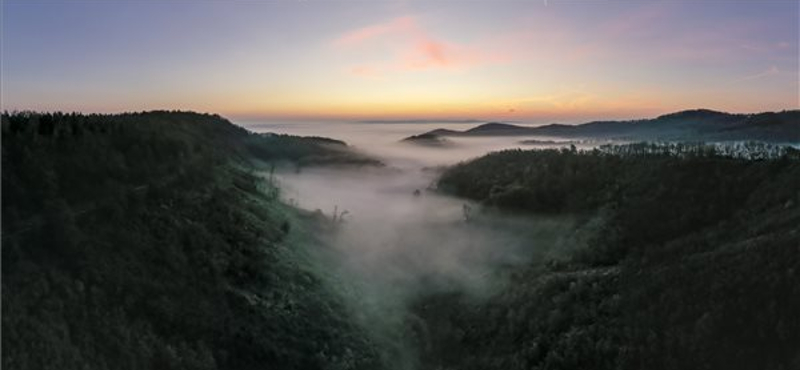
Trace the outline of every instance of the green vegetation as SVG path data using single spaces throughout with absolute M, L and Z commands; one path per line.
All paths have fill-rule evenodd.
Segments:
M 796 150 L 780 150 L 755 161 L 702 145 L 637 145 L 589 150 L 503 151 L 452 167 L 440 178 L 439 189 L 483 202 L 487 206 L 539 214 L 572 214 L 584 219 L 584 227 L 596 230 L 584 246 L 565 259 L 537 262 L 505 271 L 510 282 L 504 289 L 483 303 L 455 294 L 421 298 L 414 309 L 428 324 L 429 345 L 422 358 L 429 369 L 800 369 L 800 165 L 800 156 Z
M 800 151 L 748 142 L 723 147 L 683 144 L 639 144 L 582 150 L 501 151 L 448 169 L 439 180 L 440 190 L 481 202 L 488 209 L 534 215 L 530 232 L 519 233 L 536 245 L 540 237 L 577 244 L 543 250 L 529 264 L 498 266 L 497 291 L 487 297 L 433 289 L 413 298 L 412 308 L 358 312 L 361 280 L 343 280 L 335 248 L 325 248 L 324 232 L 335 222 L 281 204 L 275 187 L 259 174 L 278 165 L 380 165 L 332 139 L 253 134 L 217 116 L 183 112 L 153 112 L 112 115 L 14 113 L 2 115 L 2 317 L 3 367 L 11 369 L 257 369 L 370 369 L 419 367 L 426 369 L 751 369 L 784 370 L 800 368 Z M 511 219 L 464 208 L 464 229 Z M 555 238 L 545 232 L 561 233 L 574 228 L 575 235 Z
M 324 139 L 252 134 L 217 116 L 182 112 L 152 112 L 115 115 L 46 114 L 24 113 L 2 114 L 2 317 L 3 369 L 244 369 L 267 368 L 302 369 L 379 369 L 381 365 L 377 349 L 351 319 L 340 297 L 328 293 L 306 254 L 323 244 L 309 230 L 319 223 L 312 218 L 278 203 L 276 190 L 255 172 L 253 165 L 283 161 L 301 166 L 320 163 L 377 164 L 348 150 L 343 143 Z

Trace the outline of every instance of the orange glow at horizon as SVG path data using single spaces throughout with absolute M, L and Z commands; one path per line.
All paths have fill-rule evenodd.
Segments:
M 167 6 L 131 3 L 129 11 L 161 20 L 146 26 L 113 7 L 91 3 L 28 8 L 23 2 L 3 5 L 2 109 L 107 112 L 176 109 L 218 113 L 233 119 L 350 120 L 387 119 L 465 119 L 579 123 L 592 120 L 646 118 L 686 109 L 703 108 L 738 113 L 800 109 L 799 3 L 777 1 L 757 3 L 735 2 L 722 7 L 704 2 L 552 2 L 548 5 L 512 1 L 501 4 L 479 2 L 459 3 L 443 2 L 302 4 L 270 2 L 211 3 L 200 6 L 178 3 Z M 71 27 L 78 19 L 85 28 Z M 49 23 L 34 21 L 48 15 Z

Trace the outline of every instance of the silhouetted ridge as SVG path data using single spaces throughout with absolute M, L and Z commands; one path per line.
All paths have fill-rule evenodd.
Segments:
M 535 127 L 527 127 L 495 122 L 486 123 L 465 131 L 457 131 L 442 129 L 433 130 L 428 133 L 444 136 L 558 136 L 566 137 L 632 140 L 683 141 L 738 141 L 755 140 L 782 143 L 791 143 L 800 141 L 800 111 L 795 110 L 754 114 L 733 114 L 705 109 L 694 109 L 667 114 L 651 119 L 619 121 L 595 121 L 576 125 L 552 124 Z
M 441 129 L 437 129 L 424 133 L 423 135 L 447 136 L 456 136 L 462 134 L 462 132 L 454 130 L 449 129 L 445 129 L 439 128 Z
M 430 133 L 423 133 L 425 134 L 416 135 L 404 138 L 400 141 L 402 142 L 421 145 L 428 146 L 439 146 L 437 147 L 445 146 L 451 144 L 451 142 L 445 138 L 441 136 Z
M 490 122 L 478 126 L 471 129 L 466 130 L 465 133 L 476 133 L 499 132 L 506 132 L 524 130 L 528 129 L 527 127 L 523 127 L 510 124 L 494 122 Z
M 694 109 L 692 110 L 686 110 L 662 115 L 657 117 L 656 119 L 703 119 L 721 117 L 725 117 L 736 116 L 736 115 L 724 112 L 716 111 L 708 109 Z

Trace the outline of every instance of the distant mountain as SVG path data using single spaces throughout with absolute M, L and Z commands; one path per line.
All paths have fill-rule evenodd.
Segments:
M 405 119 L 407 120 L 399 119 L 396 120 L 366 120 L 358 121 L 358 123 L 381 124 L 419 124 L 442 123 L 454 123 L 458 124 L 471 123 L 478 123 L 482 120 L 470 119 Z
M 465 131 L 457 131 L 445 129 L 437 129 L 425 133 L 440 136 L 555 136 L 559 137 L 631 140 L 658 140 L 725 141 L 756 140 L 783 143 L 800 143 L 800 110 L 794 110 L 753 114 L 734 114 L 703 109 L 676 112 L 649 119 L 622 121 L 595 121 L 577 125 L 553 124 L 535 127 L 530 127 L 494 122 L 486 123 Z
M 437 135 L 429 133 L 423 133 L 425 134 L 416 135 L 405 138 L 401 142 L 419 145 L 425 146 L 442 147 L 451 145 L 453 143 L 449 140 L 448 140 L 441 135 Z
M 518 126 L 510 124 L 494 122 L 489 122 L 465 131 L 466 134 L 481 135 L 506 135 L 510 134 L 513 135 L 528 129 L 527 127 Z
M 456 136 L 464 134 L 463 132 L 454 130 L 447 129 L 443 129 L 439 128 L 441 129 L 437 129 L 421 134 L 424 135 L 445 136 Z M 417 135 L 415 136 L 419 136 L 421 135 Z

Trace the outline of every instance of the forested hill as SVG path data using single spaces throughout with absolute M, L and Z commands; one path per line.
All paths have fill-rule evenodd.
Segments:
M 291 369 L 380 369 L 378 351 L 351 321 L 340 299 L 328 293 L 303 252 L 322 243 L 310 231 L 319 222 L 279 203 L 276 189 L 254 172 L 253 163 L 323 164 L 373 164 L 377 162 L 349 150 L 343 143 L 325 139 L 253 134 L 218 116 L 183 112 L 151 112 L 113 115 L 15 113 L 2 115 L 2 368 L 10 369 L 252 369 L 265 367 Z
M 696 109 L 667 114 L 655 118 L 624 121 L 596 121 L 575 125 L 555 124 L 533 127 L 492 122 L 483 124 L 465 131 L 457 131 L 445 129 L 438 129 L 425 133 L 436 136 L 550 136 L 570 138 L 663 141 L 744 141 L 757 140 L 778 143 L 800 143 L 800 110 L 790 110 L 778 112 L 768 112 L 753 114 L 734 114 L 703 109 Z
M 487 303 L 475 303 L 450 295 L 421 301 L 418 310 L 433 325 L 429 330 L 437 335 L 426 355 L 433 369 L 800 369 L 800 187 L 800 152 L 789 149 L 755 160 L 724 154 L 708 146 L 640 145 L 592 150 L 503 151 L 452 167 L 440 178 L 439 189 L 483 202 L 486 206 L 542 215 L 577 215 L 585 220 L 578 232 L 587 236 L 584 244 L 560 259 L 510 270 L 512 282 Z

